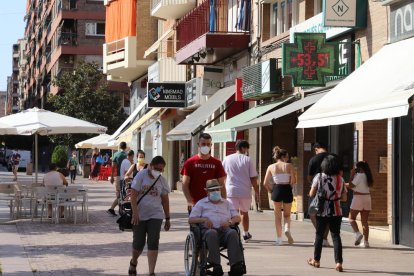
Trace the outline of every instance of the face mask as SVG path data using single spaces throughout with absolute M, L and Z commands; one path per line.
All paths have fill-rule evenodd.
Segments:
M 154 178 L 158 178 L 158 175 L 159 177 L 162 173 L 159 171 L 155 170 L 151 170 L 151 173 Z
M 138 158 L 138 164 L 140 165 L 144 165 L 145 161 L 145 158 Z
M 206 146 L 202 146 L 201 148 L 200 146 L 200 151 L 203 155 L 207 155 L 210 151 L 210 147 Z
M 219 191 L 212 191 L 214 192 L 210 192 L 209 197 L 211 201 L 217 201 L 221 200 L 221 192 Z

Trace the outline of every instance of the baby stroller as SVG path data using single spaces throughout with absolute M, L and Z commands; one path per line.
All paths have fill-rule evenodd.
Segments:
M 127 179 L 125 180 L 121 180 L 120 187 L 119 209 L 119 215 L 121 216 L 125 213 L 127 212 L 130 213 L 132 212 L 131 207 L 131 202 L 130 198 L 131 188 L 132 179 Z

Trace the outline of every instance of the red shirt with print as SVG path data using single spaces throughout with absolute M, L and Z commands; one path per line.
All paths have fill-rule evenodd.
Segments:
M 226 176 L 223 166 L 221 161 L 213 157 L 205 160 L 201 159 L 199 155 L 195 155 L 187 160 L 184 165 L 181 171 L 181 175 L 185 175 L 190 177 L 190 181 L 189 188 L 193 204 L 197 203 L 201 199 L 207 196 L 205 189 L 207 180 L 220 178 Z

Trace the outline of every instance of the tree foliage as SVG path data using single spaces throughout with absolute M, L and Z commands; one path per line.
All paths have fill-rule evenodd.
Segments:
M 65 168 L 68 160 L 68 153 L 65 147 L 59 145 L 54 148 L 51 159 L 52 163 L 54 163 L 56 164 L 58 168 Z
M 97 64 L 92 63 L 80 62 L 75 67 L 73 72 L 65 72 L 59 77 L 53 80 L 52 83 L 60 88 L 60 92 L 56 95 L 49 95 L 48 102 L 52 111 L 94 123 L 108 127 L 108 133 L 113 133 L 126 118 L 126 114 L 124 112 L 118 95 L 107 91 L 108 86 L 104 75 L 98 68 Z M 72 147 L 76 143 L 89 137 L 85 135 L 60 135 L 58 136 L 50 136 L 50 139 L 55 143 L 67 145 Z

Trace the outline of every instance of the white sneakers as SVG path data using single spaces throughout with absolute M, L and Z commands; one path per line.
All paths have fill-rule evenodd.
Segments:
M 354 245 L 356 246 L 360 245 L 361 241 L 363 237 L 363 236 L 360 232 L 356 232 L 355 235 L 355 241 Z
M 281 237 L 279 237 L 276 239 L 276 243 L 275 241 L 276 246 L 280 246 L 283 245 L 283 241 Z
M 365 248 L 369 248 L 370 246 L 368 241 L 365 241 L 358 246 Z
M 294 242 L 294 241 L 291 234 L 289 230 L 285 230 L 285 236 L 287 237 L 288 241 L 289 244 L 293 244 Z

